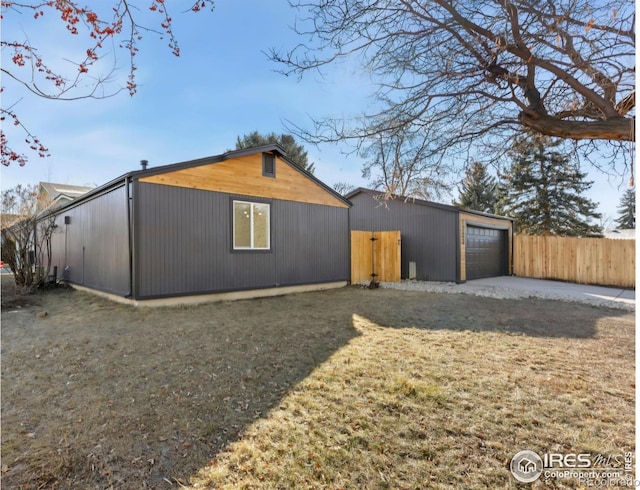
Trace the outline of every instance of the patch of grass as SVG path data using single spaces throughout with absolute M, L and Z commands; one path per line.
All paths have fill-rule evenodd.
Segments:
M 431 402 L 443 405 L 446 400 L 446 396 L 441 388 L 435 385 L 425 383 L 415 379 L 410 379 L 403 375 L 398 375 L 391 381 L 391 392 L 403 397 L 414 399 L 415 401 L 425 403 Z
M 519 488 L 508 469 L 510 458 L 519 450 L 617 454 L 634 450 L 634 314 L 541 300 L 502 301 L 465 296 L 347 288 L 340 290 L 186 308 L 136 310 L 75 291 L 38 296 L 39 306 L 3 310 L 2 327 L 2 485 L 7 488 L 169 488 L 181 485 L 192 488 L 372 488 Z M 578 488 L 577 481 L 565 480 L 531 488 Z M 46 309 L 46 319 L 35 316 Z
M 248 429 L 240 442 L 232 444 L 193 479 L 194 488 L 518 488 L 507 467 L 511 457 L 519 450 L 614 453 L 633 450 L 633 318 L 623 320 L 604 317 L 597 324 L 599 339 L 581 340 L 574 339 L 552 340 L 485 331 L 479 332 L 383 328 L 363 317 L 353 317 L 360 334 L 301 382 L 269 416 Z M 579 488 L 578 481 L 547 482 L 545 488 Z M 625 344 L 621 352 L 602 357 L 610 342 Z M 618 384 L 601 385 L 604 379 L 618 379 Z M 250 455 L 238 463 L 239 454 Z

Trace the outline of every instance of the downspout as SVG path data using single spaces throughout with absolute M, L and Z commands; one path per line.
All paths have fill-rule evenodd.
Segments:
M 131 205 L 130 185 L 131 185 L 129 177 L 125 177 L 126 204 L 127 214 L 127 224 L 128 246 L 128 261 L 129 283 L 129 291 L 125 297 L 128 298 L 133 298 L 133 246 L 132 228 Z
M 36 217 L 33 229 L 33 262 L 31 265 L 32 269 L 32 273 L 36 279 L 38 276 L 38 264 L 37 241 L 37 227 L 38 221 Z
M 64 280 L 68 280 L 68 227 L 69 225 L 67 221 L 66 217 L 62 219 L 64 219 L 65 229 L 65 242 L 64 259 L 63 276 L 62 276 Z
M 461 268 L 462 252 L 462 240 L 461 236 L 462 224 L 462 215 L 459 209 L 457 212 L 456 230 L 455 234 L 456 246 L 456 269 L 455 273 L 456 277 L 456 284 L 461 284 L 461 274 L 462 266 Z
M 511 236 L 509 237 L 511 245 L 510 264 L 510 276 L 515 276 L 514 263 L 515 263 L 514 258 L 514 249 L 515 251 L 514 244 L 515 240 L 514 236 L 515 226 L 515 220 L 511 218 L 511 229 L 509 230 Z

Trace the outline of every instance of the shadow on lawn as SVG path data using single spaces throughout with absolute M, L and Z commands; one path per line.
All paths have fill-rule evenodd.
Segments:
M 166 488 L 187 480 L 230 442 L 236 440 L 247 426 L 279 405 L 285 395 L 359 332 L 352 327 L 352 308 L 336 308 L 332 292 L 168 309 L 133 309 L 75 291 L 66 295 L 45 296 L 39 309 L 9 313 L 3 320 L 2 446 L 3 450 L 3 488 Z M 35 317 L 41 307 L 50 311 L 46 319 Z
M 399 295 L 393 299 L 393 303 L 373 300 L 367 303 L 366 309 L 360 309 L 359 314 L 383 327 L 462 331 L 491 331 L 525 335 L 533 337 L 566 338 L 576 338 L 580 339 L 593 338 L 597 333 L 597 324 L 600 319 L 630 315 L 628 311 L 602 308 L 576 303 L 535 299 L 495 299 L 463 294 L 446 294 L 398 291 Z M 373 290 L 372 295 L 389 293 L 382 290 Z
M 78 292 L 42 296 L 42 306 L 3 313 L 2 449 L 4 486 L 8 488 L 170 488 L 170 483 L 185 482 L 258 418 L 266 417 L 299 382 L 360 333 L 353 326 L 354 312 L 383 327 L 511 332 L 538 337 L 593 338 L 599 317 L 625 314 L 582 305 L 536 300 L 497 300 L 460 295 L 346 288 L 339 290 L 246 301 L 210 304 L 192 308 L 134 309 Z M 41 307 L 50 313 L 45 319 L 35 317 Z

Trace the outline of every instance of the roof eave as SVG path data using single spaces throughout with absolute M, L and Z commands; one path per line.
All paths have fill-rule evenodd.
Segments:
M 514 222 L 515 220 L 516 219 L 508 216 L 506 216 L 474 210 L 463 208 L 458 208 L 460 212 L 463 212 L 469 214 L 485 217 L 497 219 L 505 219 Z
M 116 178 L 71 201 L 53 210 L 46 214 L 57 214 L 62 211 L 85 201 L 113 187 L 118 186 L 125 181 L 131 179 L 137 180 L 141 178 L 212 163 L 216 163 L 235 158 L 261 153 L 273 153 L 281 157 L 289 164 L 308 177 L 347 205 L 352 206 L 350 202 L 338 193 L 311 174 L 297 165 L 291 160 L 287 158 L 285 149 L 280 145 L 276 143 L 272 143 L 264 145 L 244 149 L 228 151 L 222 154 L 171 164 L 165 165 L 144 170 L 131 171 Z
M 286 156 L 286 150 L 280 145 L 275 143 L 254 147 L 229 151 L 222 154 L 216 155 L 165 165 L 151 168 L 144 170 L 139 170 L 130 172 L 130 176 L 136 179 L 161 174 L 166 172 L 186 169 L 210 163 L 218 163 L 227 160 L 260 153 L 274 153 L 280 156 Z
M 389 200 L 404 202 L 426 206 L 434 207 L 448 211 L 458 211 L 458 209 L 454 206 L 416 198 L 397 195 L 390 195 Z M 385 196 L 386 192 L 377 190 L 360 187 L 346 194 L 345 198 L 350 199 L 361 193 Z

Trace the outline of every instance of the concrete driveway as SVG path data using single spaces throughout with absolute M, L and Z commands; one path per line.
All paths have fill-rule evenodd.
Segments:
M 481 291 L 506 289 L 535 297 L 593 303 L 606 305 L 610 303 L 624 304 L 635 307 L 635 290 L 614 288 L 546 280 L 508 276 L 503 276 L 469 281 L 461 286 L 467 289 Z
M 585 303 L 600 306 L 635 311 L 635 290 L 612 288 L 554 281 L 508 276 L 472 280 L 462 284 L 424 281 L 410 281 L 404 280 L 399 283 L 382 283 L 381 287 L 405 290 L 452 293 L 462 293 L 499 299 L 535 298 Z

